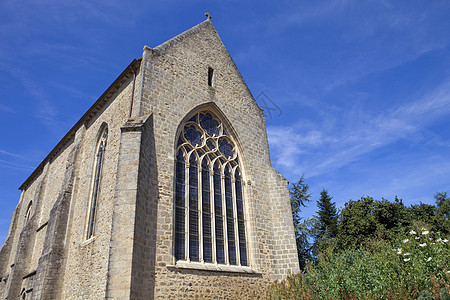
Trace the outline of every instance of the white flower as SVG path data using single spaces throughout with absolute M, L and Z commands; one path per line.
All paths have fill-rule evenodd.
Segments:
M 448 274 L 450 274 L 450 271 L 447 271 Z
M 423 244 L 419 244 L 420 247 L 424 247 L 428 244 L 424 243 Z
M 409 233 L 412 235 L 415 235 L 417 233 L 413 230 L 412 229 Z
M 405 256 L 409 256 L 411 254 L 407 252 L 403 254 Z
M 429 233 L 429 231 L 428 230 L 424 230 L 423 232 L 422 230 L 422 235 L 428 235 Z
M 402 254 L 402 249 L 400 248 L 397 249 L 397 254 Z
M 404 262 L 410 261 L 410 258 L 406 258 L 402 260 L 406 261 Z
M 432 257 L 429 257 L 427 260 L 427 262 L 430 262 L 432 259 Z
M 409 239 L 405 239 L 404 238 L 403 243 L 405 243 L 409 242 Z
M 418 236 L 414 238 L 417 240 L 421 238 Z
M 446 243 L 450 240 L 447 239 L 442 240 L 444 243 Z
M 443 241 L 441 240 L 443 239 L 439 238 L 435 241 L 438 242 Z

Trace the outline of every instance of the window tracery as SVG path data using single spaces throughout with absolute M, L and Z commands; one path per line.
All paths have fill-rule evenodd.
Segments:
M 176 149 L 175 180 L 175 195 L 174 252 L 176 261 L 198 262 L 248 266 L 247 253 L 243 198 L 243 188 L 236 144 L 226 131 L 223 124 L 210 112 L 204 111 L 196 114 L 185 123 L 178 137 Z

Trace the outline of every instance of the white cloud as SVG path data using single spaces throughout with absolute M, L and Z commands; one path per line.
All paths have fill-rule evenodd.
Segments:
M 22 164 L 18 164 L 12 163 L 8 161 L 2 160 L 0 158 L 0 167 L 5 168 L 17 170 L 25 171 L 29 172 L 34 170 L 32 169 L 34 168 L 25 166 Z
M 441 117 L 450 113 L 450 98 L 449 83 L 446 82 L 436 88 L 428 94 L 410 103 L 388 112 L 372 115 L 368 112 L 363 113 L 361 118 L 357 110 L 351 111 L 346 115 L 336 115 L 333 109 L 329 110 L 324 118 L 312 126 L 301 123 L 285 126 L 268 126 L 268 132 L 269 142 L 274 163 L 290 173 L 297 175 L 304 173 L 309 177 L 320 175 L 340 168 L 362 159 L 369 153 L 398 141 L 412 139 L 420 133 L 427 139 L 429 135 L 426 128 L 428 124 Z M 322 108 L 324 103 L 318 104 Z

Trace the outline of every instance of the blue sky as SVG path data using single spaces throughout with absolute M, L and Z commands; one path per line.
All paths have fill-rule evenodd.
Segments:
M 326 188 L 339 208 L 347 201 L 365 195 L 392 200 L 396 194 L 408 204 L 423 202 L 433 203 L 433 193 L 450 189 L 450 1 L 224 1 L 220 3 L 209 1 L 82 1 L 62 0 L 20 1 L 2 0 L 0 6 L 0 243 L 5 239 L 13 210 L 18 202 L 20 193 L 17 189 L 64 135 L 133 59 L 141 56 L 144 45 L 154 47 L 204 20 L 204 13 L 208 11 L 213 15 L 212 21 L 259 104 L 265 109 L 272 163 L 289 181 L 296 182 L 303 173 L 316 201 L 322 188 Z M 306 218 L 315 212 L 313 203 L 302 212 Z

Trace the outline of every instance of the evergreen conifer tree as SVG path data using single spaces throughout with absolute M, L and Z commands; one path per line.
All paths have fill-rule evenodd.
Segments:
M 335 202 L 332 202 L 332 197 L 329 195 L 327 190 L 323 189 L 320 195 L 321 195 L 317 203 L 318 210 L 315 219 L 313 227 L 313 234 L 314 240 L 313 249 L 313 253 L 317 256 L 321 249 L 327 245 L 324 244 L 328 242 L 332 239 L 335 238 L 338 232 L 338 214 Z
M 308 226 L 309 220 L 303 221 L 300 216 L 301 208 L 305 206 L 306 202 L 310 201 L 311 194 L 308 193 L 309 187 L 304 181 L 304 176 L 302 175 L 298 182 L 291 184 L 290 189 L 290 197 L 293 220 L 298 253 L 300 268 L 305 271 L 306 263 L 307 261 L 312 259 L 310 252 L 311 248 L 310 244 L 308 239 L 309 235 L 308 231 L 309 225 Z

